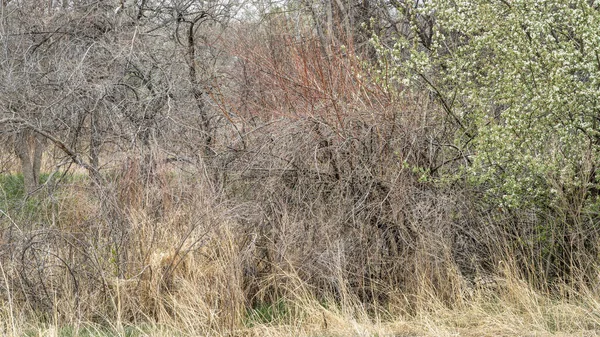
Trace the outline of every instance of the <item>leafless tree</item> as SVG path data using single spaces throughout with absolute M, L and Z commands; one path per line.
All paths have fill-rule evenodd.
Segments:
M 3 61 L 1 65 L 0 102 L 2 118 L 17 117 L 60 139 L 79 155 L 83 156 L 96 171 L 110 152 L 117 149 L 121 152 L 141 150 L 144 169 L 151 173 L 154 160 L 151 149 L 158 145 L 170 153 L 186 150 L 186 157 L 204 157 L 215 153 L 214 144 L 220 115 L 214 111 L 212 101 L 218 93 L 219 69 L 227 59 L 219 47 L 219 37 L 240 6 L 239 2 L 205 1 L 93 1 L 38 1 L 4 2 L 2 6 L 2 41 Z M 13 123 L 2 126 L 5 135 L 10 138 L 24 174 L 27 193 L 33 192 L 39 182 L 39 172 L 46 142 L 44 136 Z M 198 140 L 198 146 L 182 145 L 182 134 L 189 140 Z

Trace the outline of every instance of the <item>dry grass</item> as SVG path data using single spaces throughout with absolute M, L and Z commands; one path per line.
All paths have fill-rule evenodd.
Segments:
M 391 276 L 392 272 L 357 276 L 357 271 L 365 271 L 370 261 L 359 267 L 353 259 L 365 256 L 352 250 L 366 249 L 375 259 L 387 259 L 381 250 L 369 251 L 356 231 L 345 233 L 332 227 L 340 218 L 320 219 L 322 212 L 312 217 L 278 201 L 266 215 L 248 205 L 220 202 L 208 186 L 185 177 L 172 174 L 167 187 L 161 179 L 139 188 L 143 198 L 121 194 L 122 200 L 102 200 L 93 189 L 85 188 L 85 182 L 64 187 L 55 194 L 57 205 L 51 212 L 56 222 L 42 226 L 24 226 L 3 246 L 1 328 L 3 335 L 14 336 L 389 336 L 595 336 L 600 330 L 600 298 L 591 284 L 561 284 L 551 293 L 525 281 L 515 261 L 505 258 L 483 276 L 471 279 L 463 274 L 443 236 L 430 229 L 418 236 L 410 255 L 396 255 L 403 269 L 389 262 L 399 275 Z M 253 220 L 265 221 L 267 215 L 278 218 L 271 229 L 257 228 Z M 307 242 L 305 229 L 319 227 L 319 234 Z M 109 216 L 110 207 L 118 207 L 120 213 Z M 371 289 L 375 297 L 365 296 L 365 285 Z M 118 225 L 106 223 L 115 220 L 123 216 Z M 114 240 L 123 240 L 122 246 L 116 246 Z
M 552 299 L 537 292 L 518 280 L 511 280 L 498 291 L 479 289 L 459 306 L 450 308 L 438 301 L 429 298 L 427 306 L 409 315 L 401 308 L 395 308 L 378 316 L 372 316 L 359 301 L 343 304 L 317 299 L 303 288 L 302 281 L 290 275 L 286 275 L 297 293 L 290 293 L 286 303 L 288 314 L 281 322 L 244 324 L 244 316 L 235 321 L 224 319 L 236 305 L 231 283 L 219 284 L 226 278 L 223 274 L 227 261 L 220 261 L 217 265 L 199 261 L 191 265 L 199 270 L 195 273 L 200 280 L 182 280 L 177 294 L 158 296 L 164 305 L 168 305 L 170 309 L 161 313 L 157 318 L 138 323 L 132 327 L 132 323 L 117 319 L 108 325 L 82 320 L 65 324 L 55 317 L 55 322 L 41 323 L 27 319 L 22 310 L 10 307 L 10 302 L 6 302 L 2 308 L 3 334 L 9 336 L 89 336 L 198 336 L 202 335 L 225 336 L 595 336 L 599 334 L 600 320 L 596 294 L 574 294 L 572 299 Z M 127 285 L 122 285 L 112 299 L 117 307 L 124 305 L 133 295 L 127 291 Z

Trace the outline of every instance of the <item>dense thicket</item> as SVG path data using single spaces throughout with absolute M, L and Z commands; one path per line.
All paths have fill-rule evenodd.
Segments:
M 600 12 L 588 1 L 473 1 L 465 2 L 291 1 L 279 4 L 212 1 L 11 1 L 0 4 L 0 134 L 3 140 L 0 183 L 1 267 L 0 293 L 13 311 L 51 321 L 139 322 L 174 319 L 220 335 L 246 323 L 252 308 L 289 301 L 284 317 L 301 315 L 298 293 L 342 307 L 358 303 L 371 315 L 417 312 L 425 299 L 434 298 L 449 306 L 461 305 L 488 279 L 508 278 L 509 271 L 539 290 L 556 291 L 559 285 L 594 288 L 597 281 L 598 205 L 598 54 Z

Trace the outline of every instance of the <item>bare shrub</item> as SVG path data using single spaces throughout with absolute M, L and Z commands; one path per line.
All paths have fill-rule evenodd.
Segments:
M 421 288 L 425 279 L 443 297 L 453 301 L 460 297 L 461 272 L 469 269 L 474 276 L 475 268 L 467 256 L 477 247 L 454 257 L 454 246 L 464 235 L 453 222 L 468 211 L 460 193 L 440 190 L 428 181 L 447 160 L 443 145 L 451 135 L 451 127 L 424 95 L 391 96 L 375 84 L 362 82 L 361 77 L 368 72 L 356 56 L 344 56 L 345 51 L 339 45 L 329 59 L 319 52 L 318 41 L 308 37 L 279 34 L 283 29 L 261 31 L 259 26 L 252 34 L 239 33 L 246 44 L 238 44 L 241 73 L 239 78 L 243 101 L 239 102 L 255 127 L 245 136 L 246 151 L 239 151 L 229 166 L 227 196 L 237 203 L 254 204 L 259 213 L 249 217 L 243 228 L 255 252 L 249 265 L 253 277 L 261 285 L 248 293 L 260 297 L 259 301 L 272 301 L 283 295 L 280 285 L 285 282 L 272 275 L 277 270 L 293 270 L 324 296 L 333 294 L 337 299 L 349 292 L 367 303 L 386 303 L 391 288 L 401 288 L 413 293 Z M 286 26 L 286 19 L 279 18 L 269 24 Z M 454 266 L 461 258 L 465 266 Z

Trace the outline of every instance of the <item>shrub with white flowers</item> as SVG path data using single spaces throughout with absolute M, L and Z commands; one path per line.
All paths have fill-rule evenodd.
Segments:
M 585 0 L 486 0 L 454 1 L 428 1 L 414 12 L 414 22 L 425 16 L 434 16 L 431 44 L 427 48 L 408 36 L 398 37 L 393 48 L 384 48 L 375 37 L 372 42 L 378 47 L 380 58 L 389 70 L 381 80 L 390 85 L 422 84 L 429 88 L 459 127 L 455 137 L 455 145 L 469 155 L 470 162 L 465 169 L 470 180 L 487 188 L 490 196 L 506 207 L 524 207 L 540 205 L 556 205 L 576 195 L 583 208 L 596 204 L 596 163 L 600 164 L 600 10 L 597 3 Z

